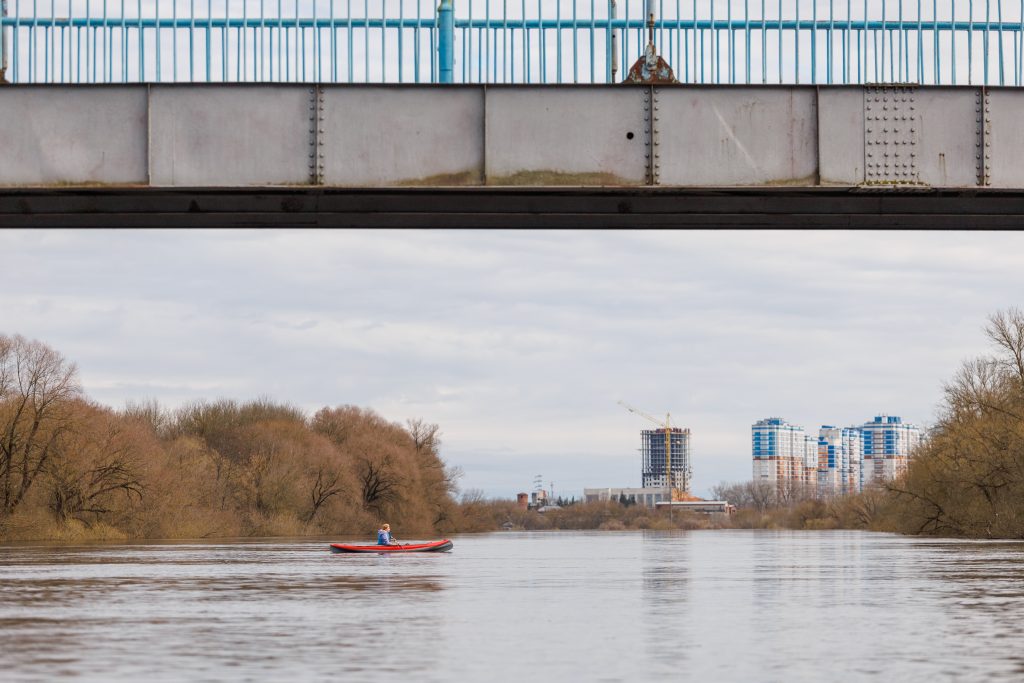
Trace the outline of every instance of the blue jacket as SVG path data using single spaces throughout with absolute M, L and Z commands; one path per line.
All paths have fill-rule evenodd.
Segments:
M 391 544 L 392 540 L 391 535 L 388 531 L 382 529 L 378 531 L 378 545 L 387 545 Z

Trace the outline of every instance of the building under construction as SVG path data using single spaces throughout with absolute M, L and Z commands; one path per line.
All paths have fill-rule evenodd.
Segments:
M 690 492 L 692 470 L 691 465 L 691 433 L 689 428 L 672 427 L 670 431 L 670 440 L 666 440 L 666 428 L 642 430 L 642 488 L 661 488 L 671 486 L 686 494 Z M 671 473 L 672 481 L 668 481 L 666 446 L 670 448 Z

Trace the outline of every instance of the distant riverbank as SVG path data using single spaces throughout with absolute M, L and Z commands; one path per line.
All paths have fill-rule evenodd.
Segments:
M 645 530 L 768 529 L 813 530 L 846 529 L 896 531 L 892 518 L 896 502 L 893 496 L 883 489 L 875 489 L 865 494 L 824 500 L 811 499 L 762 509 L 742 508 L 731 514 L 718 513 L 706 514 L 677 510 L 670 515 L 667 510 L 647 508 L 637 505 L 623 505 L 615 501 L 568 504 L 560 509 L 549 509 L 543 512 L 522 509 L 512 501 L 494 500 L 462 501 L 461 516 L 466 531 L 488 531 L 500 529 L 530 530 Z
M 858 529 L 968 538 L 1024 538 L 1024 312 L 1012 309 L 992 315 L 986 330 L 995 353 L 965 362 L 945 388 L 939 418 L 911 457 L 907 474 L 856 495 L 826 499 L 799 496 L 780 488 L 773 497 L 725 498 L 740 507 L 734 515 L 669 514 L 620 503 L 581 503 L 542 513 L 522 510 L 512 501 L 488 501 L 470 493 L 456 499 L 459 470 L 443 462 L 439 426 L 414 419 L 395 424 L 368 410 L 349 405 L 325 407 L 310 416 L 295 407 L 269 400 L 196 402 L 170 412 L 154 402 L 113 410 L 89 400 L 79 385 L 75 366 L 42 342 L 0 335 L 0 541 L 175 538 L 190 539 L 372 533 L 382 521 L 390 521 L 400 538 L 505 529 L 717 529 L 721 528 Z M 720 487 L 741 495 L 741 484 Z

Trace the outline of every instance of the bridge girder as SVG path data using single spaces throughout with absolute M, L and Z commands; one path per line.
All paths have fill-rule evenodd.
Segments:
M 414 86 L 176 84 L 104 86 L 4 86 L 0 99 L 0 224 L 235 224 L 242 219 L 260 224 L 505 226 L 692 227 L 1019 227 L 1024 189 L 1024 139 L 1017 130 L 1024 115 L 1024 91 L 1012 88 L 883 86 Z
M 704 190 L 661 188 L 417 188 L 395 189 L 284 188 L 209 189 L 68 188 L 0 191 L 0 225 L 7 227 L 126 227 L 437 228 L 759 228 L 790 229 L 831 228 L 854 229 L 1018 229 L 1024 225 L 1024 191 L 949 191 L 905 194 L 860 192 L 841 189 L 806 190 L 790 188 L 767 190 L 744 188 Z

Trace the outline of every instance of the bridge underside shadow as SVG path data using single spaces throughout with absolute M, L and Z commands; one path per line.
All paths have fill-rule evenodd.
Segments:
M 869 191 L 847 188 L 702 189 L 656 188 L 392 188 L 382 189 L 298 188 L 160 189 L 149 187 L 0 189 L 0 227 L 131 228 L 254 227 L 305 228 L 703 228 L 1018 229 L 1024 226 L 1024 190 L 934 190 L 921 192 Z

